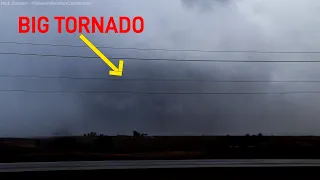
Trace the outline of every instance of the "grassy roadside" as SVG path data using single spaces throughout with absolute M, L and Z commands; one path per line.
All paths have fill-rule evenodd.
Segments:
M 234 159 L 241 158 L 320 158 L 320 137 L 308 136 L 301 137 L 277 136 L 188 136 L 175 137 L 171 136 L 142 137 L 120 136 L 95 136 L 93 137 L 83 136 L 81 137 L 66 137 L 27 139 L 5 138 L 0 139 L 0 162 L 59 161 L 105 160 L 123 160 L 146 159 L 194 159 L 217 158 L 230 158 Z

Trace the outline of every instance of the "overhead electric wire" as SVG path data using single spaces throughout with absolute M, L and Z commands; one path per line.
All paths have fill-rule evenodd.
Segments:
M 146 61 L 178 61 L 182 62 L 186 61 L 199 62 L 211 62 L 232 63 L 272 63 L 276 62 L 285 63 L 319 63 L 320 61 L 320 60 L 308 60 L 304 61 L 298 60 L 299 61 L 287 60 L 274 60 L 270 61 L 266 60 L 234 60 L 210 59 L 204 60 L 206 59 L 184 59 L 164 58 L 147 58 L 127 57 L 109 57 L 109 59 L 116 59 Z M 100 57 L 94 56 L 88 56 L 68 55 L 47 54 L 33 53 L 26 53 L 6 52 L 0 52 L 0 54 L 5 55 L 10 55 L 31 56 L 52 57 L 74 58 L 89 59 L 95 59 Z
M 59 93 L 78 94 L 122 94 L 145 95 L 270 95 L 301 94 L 320 94 L 320 91 L 307 91 L 261 92 L 155 92 L 133 91 L 76 91 L 54 90 L 38 90 L 16 89 L 0 89 L 0 92 L 10 92 L 33 93 Z M 116 79 L 100 77 L 82 77 L 54 76 L 19 75 L 0 75 L 0 77 L 29 78 L 54 79 L 74 79 L 72 80 L 80 79 L 103 80 L 120 82 L 121 81 L 131 81 L 154 82 L 184 82 L 229 83 L 318 83 L 320 80 L 220 80 L 190 79 L 157 79 L 135 78 L 126 78 Z M 229 62 L 236 63 L 240 62 L 253 63 L 269 63 L 273 62 L 288 63 L 318 63 L 320 60 L 268 60 L 250 60 L 206 59 L 186 59 L 164 58 L 148 58 L 126 57 L 109 57 L 109 59 L 137 60 L 142 61 L 181 61 L 204 62 Z M 157 51 L 175 51 L 198 52 L 225 53 L 280 53 L 287 54 L 310 53 L 320 53 L 320 51 L 306 52 L 308 51 L 257 51 L 235 50 L 211 50 L 189 49 L 175 49 L 153 48 L 142 48 L 122 47 L 101 46 L 97 48 L 132 50 Z M 0 52 L 0 54 L 5 55 L 35 56 L 48 57 L 74 58 L 93 59 L 97 59 L 100 57 L 94 56 L 64 55 L 54 54 L 30 53 L 4 52 Z M 0 44 L 19 44 L 23 45 L 46 46 L 71 47 L 88 47 L 84 45 L 50 44 L 38 43 L 0 41 Z
M 160 79 L 140 78 L 117 78 L 97 77 L 82 77 L 62 76 L 48 76 L 28 75 L 16 75 L 4 74 L 0 74 L 0 78 L 4 77 L 7 78 L 27 78 L 48 79 L 60 79 L 81 80 L 98 80 L 111 81 L 120 82 L 124 81 L 145 82 L 184 82 L 215 83 L 320 83 L 320 80 L 218 80 L 198 79 Z
M 320 94 L 320 91 L 303 91 L 273 92 L 153 92 L 133 91 L 73 91 L 53 90 L 36 90 L 16 89 L 0 89 L 0 92 L 14 92 L 35 93 L 44 93 L 73 94 L 123 94 L 144 95 L 275 95 L 296 94 Z
M 320 51 L 267 51 L 247 50 L 211 50 L 191 49 L 176 49 L 156 48 L 144 48 L 126 47 L 122 47 L 102 46 L 97 46 L 97 48 L 106 49 L 112 49 L 127 50 L 131 50 L 152 51 L 170 51 L 191 52 L 198 52 L 219 53 L 265 53 L 272 54 L 270 53 L 281 54 L 306 54 L 304 53 L 313 54 L 319 54 L 320 52 Z M 67 47 L 86 47 L 88 46 L 82 45 L 61 44 L 40 43 L 24 42 L 4 41 L 0 41 L 0 44 L 14 44 L 25 45 L 42 46 L 46 46 Z

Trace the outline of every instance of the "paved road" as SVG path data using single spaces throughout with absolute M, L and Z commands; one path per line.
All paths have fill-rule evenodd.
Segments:
M 304 159 L 300 160 L 286 159 L 234 159 L 223 160 L 211 159 L 209 160 L 131 160 L 127 161 L 123 160 L 119 161 L 79 161 L 67 162 L 37 162 L 15 163 L 0 163 L 0 172 L 13 172 L 36 171 L 47 171 L 70 170 L 91 170 L 114 169 L 130 169 L 167 168 L 184 168 L 207 167 L 302 167 L 300 166 L 309 167 L 320 167 L 320 160 Z

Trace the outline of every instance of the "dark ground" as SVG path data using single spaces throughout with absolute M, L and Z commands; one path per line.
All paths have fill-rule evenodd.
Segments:
M 182 137 L 174 136 L 139 137 L 123 136 L 96 136 L 62 137 L 35 139 L 24 139 L 6 138 L 0 139 L 0 162 L 27 162 L 46 161 L 99 160 L 112 160 L 153 159 L 217 159 L 221 158 L 234 159 L 256 158 L 263 159 L 309 159 L 320 158 L 320 137 L 312 136 L 263 136 L 258 136 L 180 136 Z
M 152 169 L 130 170 L 110 170 L 88 171 L 67 171 L 33 172 L 11 173 L 0 173 L 0 178 L 3 179 L 13 178 L 24 179 L 42 179 L 46 178 L 69 179 L 106 179 L 129 180 L 135 179 L 144 180 L 172 180 L 176 179 L 191 180 L 226 179 L 234 180 L 238 179 L 253 180 L 262 180 L 279 179 L 283 180 L 288 179 L 319 179 L 319 172 L 320 168 L 305 168 L 297 167 L 295 168 L 203 168 L 195 169 L 197 168 L 189 169 Z

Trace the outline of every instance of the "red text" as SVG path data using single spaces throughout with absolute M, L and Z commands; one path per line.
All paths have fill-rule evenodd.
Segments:
M 82 16 L 78 17 L 70 16 L 55 16 L 54 19 L 57 25 L 57 32 L 60 33 L 66 32 L 67 33 L 128 33 L 132 32 L 137 33 L 142 33 L 144 30 L 144 20 L 141 16 L 137 16 L 132 18 L 125 16 L 121 16 L 116 18 L 112 16 L 108 18 L 102 17 L 92 17 Z M 39 32 L 40 33 L 47 33 L 49 30 L 49 18 L 45 16 L 38 17 L 32 17 L 20 16 L 18 21 L 18 25 L 19 33 L 31 33 L 29 32 L 35 33 Z

